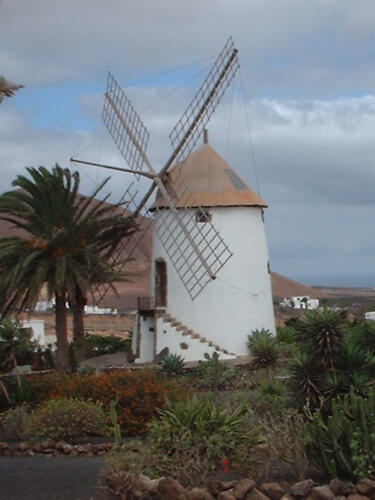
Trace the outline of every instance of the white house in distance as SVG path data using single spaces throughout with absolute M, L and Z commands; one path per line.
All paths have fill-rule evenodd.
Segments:
M 189 187 L 195 200 L 188 208 L 197 214 L 197 206 L 204 208 L 207 219 L 211 221 L 233 254 L 218 274 L 216 279 L 209 283 L 194 300 L 190 298 L 167 254 L 154 227 L 152 260 L 151 297 L 141 298 L 133 330 L 132 347 L 137 362 L 151 362 L 157 354 L 167 347 L 170 353 L 181 355 L 186 361 L 196 361 L 204 358 L 204 354 L 218 352 L 221 360 L 248 354 L 247 339 L 254 329 L 268 328 L 274 335 L 275 329 L 270 273 L 263 212 L 267 205 L 234 171 L 206 141 L 186 159 L 178 174 Z M 155 204 L 167 211 L 162 197 L 157 195 Z M 172 182 L 177 165 L 168 173 Z M 203 225 L 205 220 L 196 221 Z M 163 218 L 163 209 L 159 214 Z
M 283 307 L 287 307 L 297 309 L 304 309 L 313 310 L 319 308 L 319 299 L 313 299 L 308 296 L 293 296 L 295 297 L 288 298 L 284 298 L 284 300 L 279 304 Z

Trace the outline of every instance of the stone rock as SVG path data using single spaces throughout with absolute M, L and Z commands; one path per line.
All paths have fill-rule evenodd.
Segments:
M 233 494 L 233 489 L 230 489 L 223 491 L 217 496 L 217 500 L 236 500 L 236 498 Z
M 293 496 L 300 497 L 307 497 L 311 492 L 314 485 L 314 481 L 310 479 L 307 479 L 294 484 L 291 488 L 290 491 Z
M 71 456 L 78 456 L 79 454 L 78 450 L 74 448 L 73 447 L 69 454 Z
M 66 443 L 62 441 L 60 441 L 56 443 L 55 448 L 57 450 L 61 452 L 63 452 L 64 448 L 64 446 Z
M 349 482 L 341 481 L 336 478 L 331 480 L 329 484 L 330 488 L 336 497 L 337 496 L 346 496 L 350 494 L 354 489 L 354 485 L 353 484 Z
M 362 495 L 358 493 L 352 493 L 346 497 L 347 499 L 348 500 L 370 500 L 370 497 L 368 496 Z
M 318 486 L 314 487 L 311 491 L 311 495 L 314 499 L 315 500 L 332 500 L 334 496 L 334 493 L 333 493 L 328 485 L 324 485 L 322 486 Z
M 360 480 L 357 484 L 356 488 L 357 492 L 361 494 L 362 495 L 368 496 L 370 497 L 375 494 L 375 481 L 367 478 L 365 478 Z
M 62 447 L 61 448 L 62 452 L 65 454 L 70 454 L 73 449 L 74 449 L 73 446 L 67 443 L 63 443 Z
M 337 495 L 339 496 L 334 496 L 333 500 L 346 500 L 346 496 L 344 495 Z
M 232 480 L 230 481 L 219 481 L 217 484 L 217 485 L 221 492 L 222 491 L 228 490 L 234 487 L 237 483 L 237 481 L 236 480 Z
M 245 496 L 246 500 L 269 500 L 269 497 L 256 488 L 254 488 Z
M 159 482 L 157 490 L 161 498 L 167 500 L 171 499 L 178 500 L 188 500 L 187 492 L 179 482 L 170 477 L 165 477 L 167 478 L 162 478 Z
M 254 480 L 249 478 L 245 478 L 237 482 L 233 488 L 233 495 L 234 495 L 236 499 L 240 500 L 244 499 L 247 493 L 254 488 L 255 484 Z
M 162 363 L 164 360 L 169 354 L 169 348 L 167 347 L 165 347 L 156 355 L 153 361 L 155 363 Z
M 22 452 L 26 451 L 28 449 L 28 445 L 24 442 L 22 442 L 18 444 L 17 449 Z
M 194 488 L 187 492 L 188 497 L 187 495 L 188 500 L 214 500 L 214 498 L 209 491 L 205 488 Z
M 50 448 L 42 448 L 41 452 L 44 454 L 51 454 L 55 451 L 54 448 L 48 447 Z
M 262 492 L 273 500 L 280 500 L 282 496 L 283 496 L 285 492 L 283 488 L 282 488 L 280 484 L 273 482 L 269 483 L 263 483 L 259 488 Z

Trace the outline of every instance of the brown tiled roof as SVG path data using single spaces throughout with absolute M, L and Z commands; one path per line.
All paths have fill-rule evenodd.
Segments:
M 188 206 L 192 207 L 199 206 L 205 207 L 222 206 L 252 206 L 267 207 L 266 202 L 251 188 L 240 177 L 216 151 L 208 144 L 203 144 L 200 148 L 194 151 L 183 163 L 179 163 L 168 172 L 166 184 L 170 194 L 177 207 L 181 207 Z M 188 187 L 192 197 L 186 194 L 178 199 L 176 195 L 173 191 L 173 185 L 179 186 L 181 182 Z M 154 206 L 161 207 L 165 207 L 166 203 L 158 191 Z

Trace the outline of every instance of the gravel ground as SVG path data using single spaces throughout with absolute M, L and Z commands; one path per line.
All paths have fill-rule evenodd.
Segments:
M 100 490 L 97 489 L 97 484 L 104 461 L 102 457 L 61 457 L 47 458 L 43 456 L 33 457 L 0 457 L 0 500 L 76 500 L 105 499 L 104 495 L 100 495 Z

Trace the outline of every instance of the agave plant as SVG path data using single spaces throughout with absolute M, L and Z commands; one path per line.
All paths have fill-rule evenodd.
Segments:
M 184 358 L 183 358 L 179 355 L 173 354 L 169 354 L 163 361 L 162 365 L 162 369 L 166 372 L 172 374 L 179 374 L 182 372 L 184 365 Z

